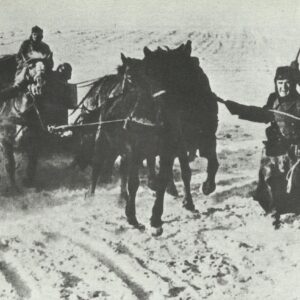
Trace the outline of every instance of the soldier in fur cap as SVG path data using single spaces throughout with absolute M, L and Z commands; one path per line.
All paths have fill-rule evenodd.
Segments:
M 266 105 L 262 108 L 251 106 L 242 105 L 232 101 L 226 101 L 225 103 L 230 112 L 242 119 L 257 122 L 272 123 L 266 130 L 267 141 L 264 142 L 265 146 L 263 153 L 259 175 L 258 186 L 254 197 L 267 212 L 274 210 L 279 214 L 291 211 L 299 211 L 300 207 L 298 199 L 300 183 L 298 179 L 294 180 L 299 168 L 298 162 L 300 158 L 299 145 L 300 147 L 300 123 L 298 120 L 300 117 L 300 97 L 296 90 L 297 78 L 297 73 L 294 68 L 287 66 L 277 68 L 274 80 L 275 86 L 275 91 L 269 95 Z
M 54 64 L 53 61 L 53 55 L 48 45 L 42 41 L 43 39 L 43 31 L 39 26 L 34 26 L 31 31 L 30 37 L 22 43 L 16 57 L 17 63 L 17 68 L 15 80 L 15 86 L 21 86 L 25 79 L 26 67 L 26 61 L 31 57 L 32 53 L 37 53 L 42 55 L 48 58 L 47 61 L 47 68 L 50 72 L 52 69 Z

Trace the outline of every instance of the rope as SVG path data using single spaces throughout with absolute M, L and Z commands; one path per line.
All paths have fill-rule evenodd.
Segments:
M 295 120 L 300 121 L 300 118 L 288 113 L 276 110 L 269 110 L 269 111 L 277 114 L 286 116 Z
M 103 77 L 99 77 L 97 78 L 91 79 L 75 83 L 73 83 L 79 87 L 79 88 L 84 87 L 90 86 L 91 85 L 95 82 L 102 78 Z M 87 85 L 84 85 L 85 84 Z
M 287 187 L 286 189 L 287 193 L 290 193 L 292 188 L 292 182 L 294 175 L 295 170 L 296 168 L 300 163 L 300 159 L 298 159 L 296 163 L 292 166 L 288 172 L 286 177 L 287 183 Z
M 127 120 L 125 119 L 115 119 L 117 120 L 113 120 L 98 122 L 82 124 L 67 125 L 55 126 L 48 126 L 49 132 L 62 131 L 68 130 L 72 129 L 77 128 L 89 127 L 99 125 L 110 124 L 124 122 Z
M 129 122 L 135 123 L 141 125 L 149 127 L 156 127 L 156 125 L 152 123 L 147 123 L 149 122 L 142 121 L 128 117 L 129 118 L 123 119 L 119 119 L 104 121 L 91 123 L 81 124 L 70 125 L 52 126 L 48 126 L 48 130 L 50 133 L 54 133 L 57 131 L 65 131 L 77 128 L 91 127 L 94 126 L 100 126 L 108 124 L 112 124 L 124 122 L 126 124 L 125 125 Z

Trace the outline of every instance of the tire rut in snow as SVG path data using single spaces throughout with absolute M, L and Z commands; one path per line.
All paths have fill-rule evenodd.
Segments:
M 98 260 L 110 270 L 116 274 L 127 286 L 137 298 L 137 299 L 146 300 L 150 298 L 150 290 L 149 292 L 145 289 L 132 278 L 132 274 L 127 273 L 113 261 L 113 259 L 104 253 L 98 250 L 94 250 L 89 244 L 91 243 L 86 243 L 82 241 L 75 241 L 74 239 L 64 235 L 61 235 L 61 237 L 65 238 L 78 247 L 82 249 L 94 257 Z M 97 247 L 97 249 L 101 249 L 101 247 Z
M 174 273 L 169 273 L 169 277 L 161 274 L 153 268 L 150 267 L 149 263 L 145 262 L 141 257 L 143 255 L 137 255 L 138 249 L 131 245 L 132 251 L 126 245 L 122 245 L 122 253 L 128 255 L 131 259 L 136 260 L 139 265 L 147 271 L 152 273 L 163 281 L 168 283 L 169 287 L 168 293 L 168 297 L 172 297 L 179 296 L 179 294 L 187 288 L 192 296 L 196 299 L 198 298 L 198 291 L 200 288 L 190 283 L 186 280 L 182 278 Z M 159 262 L 155 260 L 155 264 L 159 266 L 160 272 L 166 267 Z
M 30 289 L 26 284 L 18 273 L 17 270 L 4 260 L 0 260 L 0 271 L 4 276 L 7 282 L 11 284 L 20 298 L 23 299 L 29 299 L 31 296 L 31 291 Z

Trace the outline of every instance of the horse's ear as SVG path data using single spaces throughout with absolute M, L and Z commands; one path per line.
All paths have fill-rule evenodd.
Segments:
M 121 59 L 123 64 L 126 64 L 127 60 L 126 56 L 122 53 L 121 54 Z
M 143 50 L 145 57 L 150 56 L 152 52 L 151 51 L 148 47 L 145 46 Z
M 185 45 L 183 44 L 180 45 L 180 46 L 175 49 L 174 50 L 178 53 L 184 52 Z
M 191 45 L 192 43 L 189 39 L 184 47 L 184 52 L 186 56 L 190 56 L 192 51 L 192 47 Z

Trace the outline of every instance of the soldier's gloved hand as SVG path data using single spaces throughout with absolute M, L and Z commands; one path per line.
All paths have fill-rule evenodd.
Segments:
M 295 60 L 291 62 L 290 66 L 292 69 L 299 70 L 299 64 L 297 60 Z
M 239 114 L 240 110 L 240 104 L 237 103 L 233 101 L 228 100 L 224 102 L 226 103 L 225 104 L 227 108 L 230 112 L 231 114 L 235 115 Z

